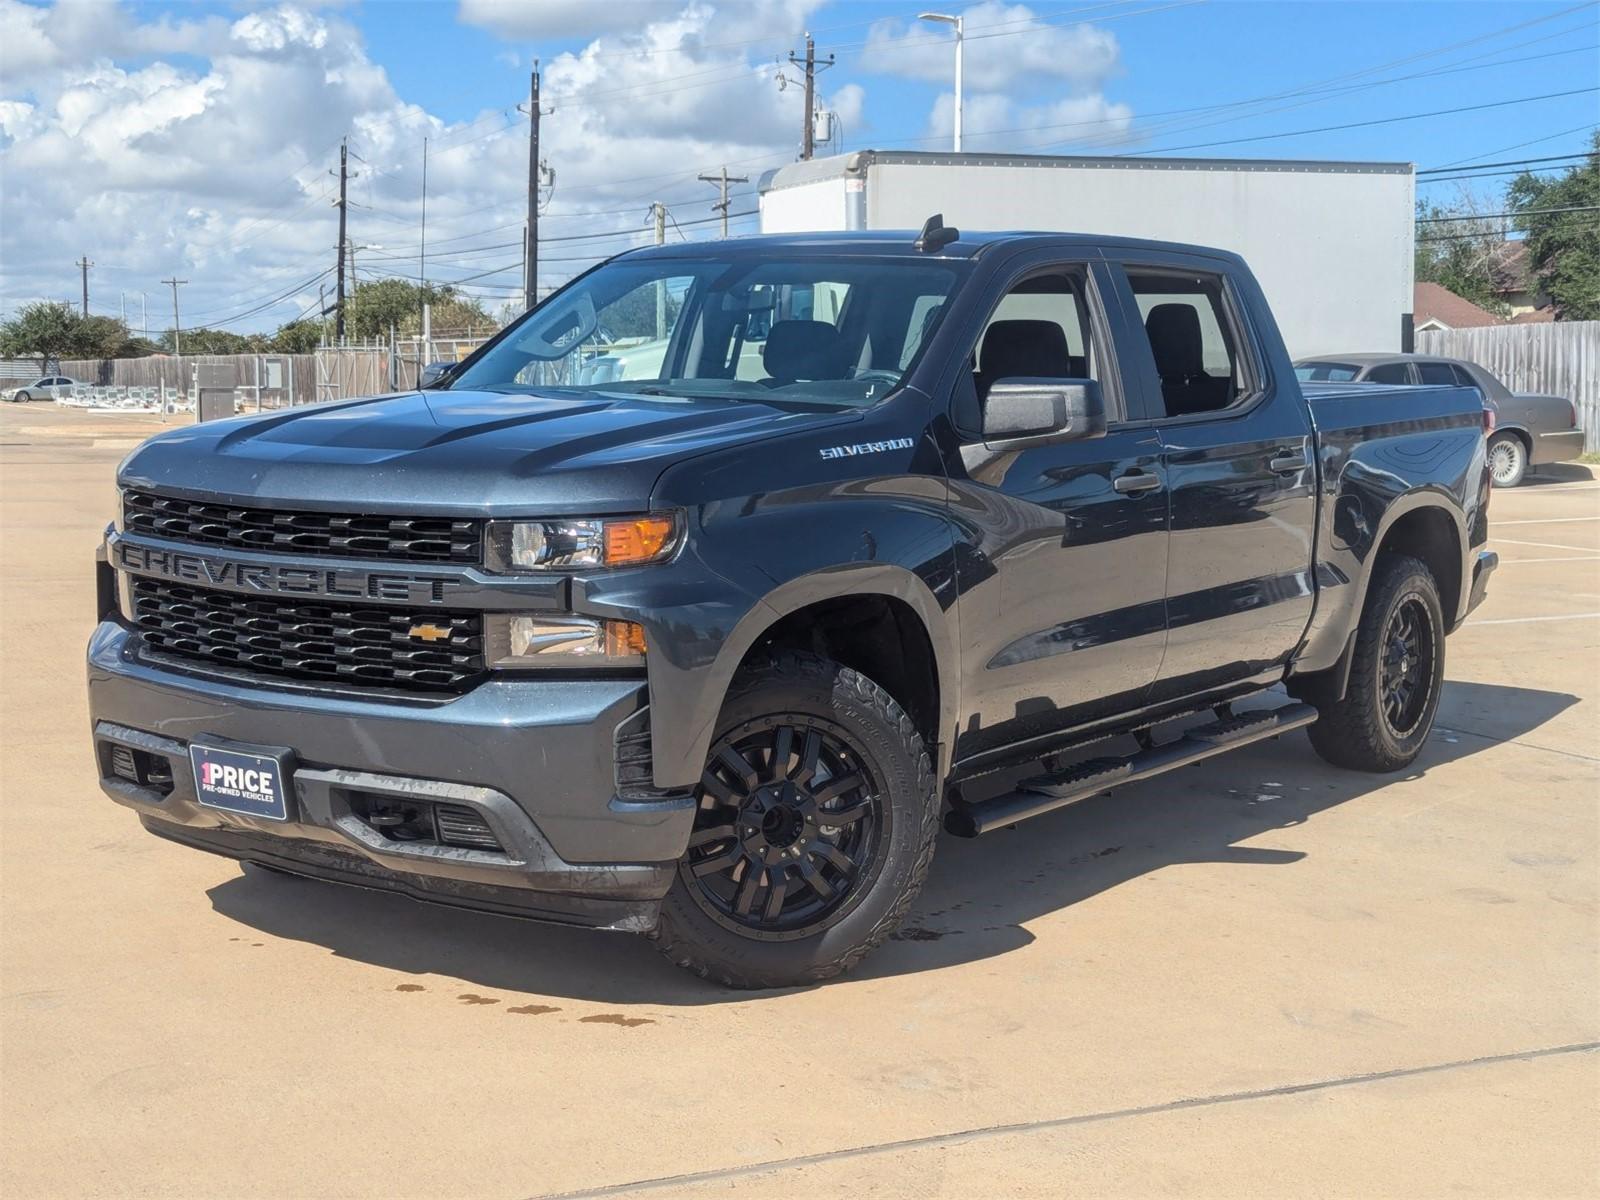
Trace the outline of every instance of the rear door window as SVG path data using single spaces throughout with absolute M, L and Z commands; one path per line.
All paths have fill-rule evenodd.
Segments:
M 1367 383 L 1407 385 L 1412 383 L 1410 363 L 1401 362 L 1378 365 L 1369 371 L 1365 379 Z
M 1260 378 L 1231 316 L 1221 275 L 1129 266 L 1126 273 L 1150 347 L 1167 416 L 1179 416 L 1220 411 L 1233 407 L 1251 391 L 1251 378 Z
M 1317 362 L 1313 363 L 1302 363 L 1295 368 L 1297 378 L 1303 382 L 1347 382 L 1355 379 L 1359 372 L 1359 367 L 1347 364 Z
M 1451 364 L 1434 362 L 1421 362 L 1416 364 L 1419 374 L 1421 383 L 1425 385 L 1435 385 L 1456 386 L 1457 382 L 1455 372 Z

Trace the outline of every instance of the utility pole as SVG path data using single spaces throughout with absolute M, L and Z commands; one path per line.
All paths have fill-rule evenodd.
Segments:
M 530 119 L 530 131 L 527 185 L 527 214 L 525 238 L 524 288 L 526 309 L 534 308 L 537 300 L 538 256 L 538 199 L 540 131 L 540 74 L 536 59 L 530 80 L 530 98 L 528 112 Z
M 722 227 L 721 238 L 726 239 L 729 235 L 729 184 L 749 182 L 747 177 L 729 177 L 726 166 L 722 166 L 719 176 L 699 175 L 698 179 L 720 187 L 720 201 L 711 205 L 712 209 L 721 213 L 722 219 Z
M 126 328 L 127 321 L 126 298 L 126 293 L 124 289 L 119 292 L 120 315 L 122 323 Z
M 832 53 L 820 64 L 816 61 L 814 40 L 808 31 L 805 36 L 805 57 L 801 61 L 792 51 L 789 56 L 790 64 L 804 67 L 804 105 L 801 160 L 808 160 L 813 157 L 814 143 L 815 77 L 817 72 L 835 64 Z
M 149 295 L 145 292 L 141 291 L 141 336 L 148 337 L 149 331 L 147 301 Z
M 94 265 L 85 255 L 75 264 L 80 267 L 82 278 L 82 313 L 83 317 L 88 317 L 88 269 Z
M 160 282 L 171 285 L 173 297 L 174 325 L 174 354 L 181 359 L 181 322 L 179 314 L 178 286 L 187 284 L 187 280 L 174 277 Z
M 427 189 L 428 139 L 424 137 L 422 164 L 421 229 L 419 251 L 419 323 L 423 312 L 427 307 L 426 272 L 426 211 Z
M 664 279 L 658 279 L 655 284 L 655 327 L 657 340 L 666 337 L 666 284 Z M 657 246 L 665 244 L 667 210 L 664 204 L 658 201 L 652 203 L 651 209 L 654 225 L 654 239 Z
M 347 178 L 348 138 L 341 139 L 339 175 L 339 199 L 337 205 L 339 212 L 337 253 L 336 314 L 336 339 L 342 342 L 345 332 L 345 269 L 347 214 Z

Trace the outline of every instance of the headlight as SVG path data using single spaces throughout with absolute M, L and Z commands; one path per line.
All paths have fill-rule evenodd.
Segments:
M 559 570 L 636 565 L 664 560 L 677 548 L 679 524 L 672 514 L 650 514 L 636 517 L 490 522 L 488 533 L 488 567 L 495 570 Z
M 642 667 L 645 651 L 644 629 L 630 621 L 533 614 L 513 614 L 487 613 L 485 635 L 488 666 L 504 668 L 575 668 L 593 666 Z

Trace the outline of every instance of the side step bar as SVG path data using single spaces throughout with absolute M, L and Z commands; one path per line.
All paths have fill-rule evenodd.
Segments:
M 946 815 L 944 825 L 951 835 L 969 838 L 1040 815 L 1090 797 L 1118 785 L 1146 779 L 1233 749 L 1306 726 L 1317 720 L 1318 710 L 1306 703 L 1292 703 L 1275 710 L 1237 715 L 1186 730 L 1180 737 L 1124 757 L 1101 757 L 1078 763 L 1064 771 L 1023 780 L 1014 790 L 973 805 L 957 801 Z

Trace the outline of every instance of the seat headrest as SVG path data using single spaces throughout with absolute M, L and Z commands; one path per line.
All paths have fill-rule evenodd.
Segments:
M 844 349 L 841 335 L 834 325 L 823 321 L 793 319 L 775 322 L 768 333 L 762 352 L 762 363 L 769 376 L 783 383 L 805 380 L 839 379 L 844 377 Z
M 1193 306 L 1181 302 L 1154 305 L 1144 321 L 1159 376 L 1164 379 L 1195 376 L 1204 373 L 1203 337 L 1198 312 Z
M 1065 332 L 1057 322 L 1035 319 L 1009 319 L 992 322 L 986 331 L 980 353 L 979 372 L 988 381 L 1011 377 L 1068 378 L 1071 374 L 1071 358 Z

